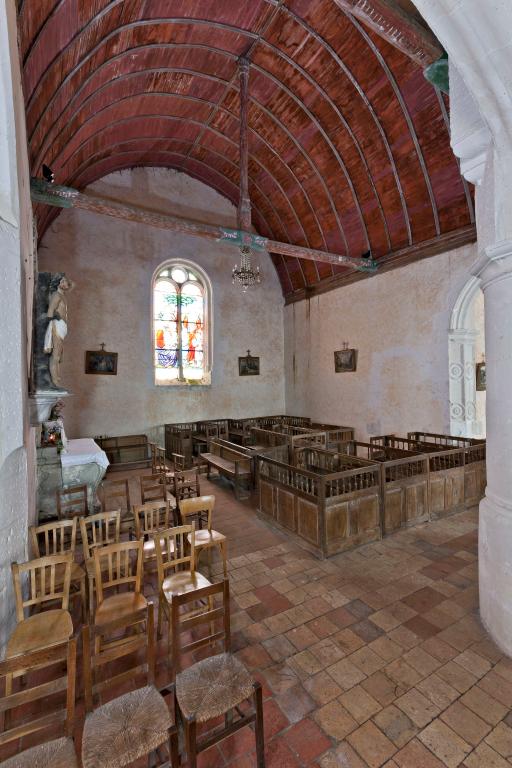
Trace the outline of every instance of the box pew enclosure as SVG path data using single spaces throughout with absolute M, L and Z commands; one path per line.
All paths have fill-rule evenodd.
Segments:
M 292 446 L 288 461 L 282 461 L 282 446 L 271 450 L 258 458 L 258 514 L 271 524 L 294 535 L 300 544 L 321 558 L 328 557 L 345 550 L 377 539 L 405 527 L 448 516 L 478 503 L 485 492 L 485 442 L 442 435 L 431 436 L 424 433 L 412 433 L 406 438 L 390 435 L 372 438 L 368 444 L 351 440 L 339 443 L 337 449 L 326 449 L 318 445 Z M 273 450 L 281 450 L 280 456 L 272 455 Z

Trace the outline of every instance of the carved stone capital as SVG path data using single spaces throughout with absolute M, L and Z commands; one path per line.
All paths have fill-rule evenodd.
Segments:
M 481 279 L 481 286 L 484 291 L 492 285 L 500 281 L 512 279 L 512 240 L 506 240 L 486 248 L 484 253 L 474 266 L 472 270 L 473 274 Z

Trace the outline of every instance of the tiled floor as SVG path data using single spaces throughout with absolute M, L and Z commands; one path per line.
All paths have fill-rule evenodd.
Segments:
M 231 619 L 236 652 L 264 685 L 267 756 L 267 768 L 292 768 L 296 767 L 395 768 L 504 768 L 512 763 L 512 661 L 504 658 L 484 632 L 478 617 L 477 510 L 404 531 L 384 540 L 321 562 L 257 519 L 251 502 L 237 503 L 226 483 L 204 481 L 204 487 L 218 497 L 214 525 L 229 536 L 229 573 L 233 602 Z M 254 766 L 252 734 L 241 732 L 204 755 L 203 766 Z
M 201 478 L 202 492 L 216 494 L 214 527 L 228 536 L 229 573 L 232 599 L 232 627 L 234 650 L 263 685 L 267 768 L 319 767 L 324 768 L 456 768 L 510 768 L 512 761 L 512 661 L 505 659 L 484 632 L 478 617 L 477 510 L 407 530 L 378 542 L 321 562 L 257 518 L 251 501 L 237 502 L 226 482 Z M 254 767 L 254 734 L 247 728 L 200 756 L 201 768 Z M 135 473 L 129 474 L 133 501 L 137 502 L 138 479 Z M 213 573 L 221 575 L 220 560 L 214 560 Z M 148 584 L 147 596 L 155 592 Z

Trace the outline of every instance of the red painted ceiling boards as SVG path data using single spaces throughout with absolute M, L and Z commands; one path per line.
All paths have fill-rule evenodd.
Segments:
M 238 160 L 239 104 L 237 58 L 247 54 L 251 60 L 249 123 L 250 183 L 254 227 L 269 238 L 358 257 L 370 248 L 375 257 L 458 230 L 474 222 L 471 195 L 450 149 L 446 100 L 426 82 L 421 71 L 413 62 L 343 12 L 330 0 L 37 0 L 24 0 L 18 12 L 32 175 L 40 175 L 43 161 L 55 171 L 56 182 L 82 188 L 112 171 L 135 166 L 160 166 L 178 169 L 206 183 L 237 204 L 239 176 Z M 285 297 L 346 272 L 344 267 L 273 255 Z M 40 236 L 57 211 L 42 207 L 38 211 Z

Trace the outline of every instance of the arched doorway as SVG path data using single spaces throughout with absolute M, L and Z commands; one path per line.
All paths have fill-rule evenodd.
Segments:
M 485 361 L 484 302 L 484 295 L 480 285 L 480 279 L 472 276 L 465 284 L 456 301 L 452 312 L 449 333 L 449 386 L 450 408 L 450 433 L 457 436 L 474 437 L 485 437 L 486 428 L 485 419 L 485 391 L 477 389 L 476 364 Z

